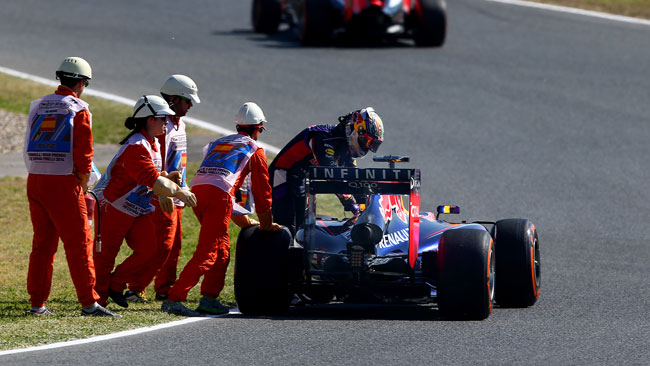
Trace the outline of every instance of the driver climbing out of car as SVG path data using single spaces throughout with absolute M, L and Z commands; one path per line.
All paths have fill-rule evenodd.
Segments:
M 260 230 L 269 231 L 279 231 L 283 228 L 274 222 L 271 211 L 271 188 L 269 184 L 267 161 L 264 150 L 258 145 L 257 140 L 263 131 L 266 119 L 260 107 L 256 103 L 248 102 L 241 106 L 235 118 L 237 133 L 217 139 L 205 147 L 203 160 L 190 185 L 193 192 L 197 196 L 198 204 L 193 210 L 201 226 L 198 243 L 195 252 L 168 293 L 168 297 L 160 309 L 173 314 L 185 316 L 218 315 L 228 313 L 229 309 L 216 300 L 224 286 L 226 273 L 230 258 L 230 240 L 228 229 L 231 218 L 235 224 L 242 228 L 258 225 Z M 243 207 L 233 203 L 234 195 L 250 174 L 251 189 L 259 222 L 248 218 L 248 214 L 253 213 Z M 188 293 L 199 281 L 204 276 L 201 286 L 201 297 L 198 308 L 194 311 L 184 306 L 181 302 L 186 300 Z
M 383 139 L 384 132 L 382 120 L 372 107 L 367 107 L 337 118 L 340 122 L 336 125 L 313 125 L 303 130 L 297 135 L 283 148 L 270 165 L 269 170 L 271 185 L 273 189 L 273 203 L 272 208 L 273 216 L 280 225 L 288 226 L 293 235 L 304 220 L 305 202 L 305 177 L 309 166 L 353 167 L 357 164 L 354 159 L 364 157 L 369 151 L 376 152 Z M 356 216 L 360 214 L 360 209 L 354 197 L 348 194 L 337 195 L 345 210 Z

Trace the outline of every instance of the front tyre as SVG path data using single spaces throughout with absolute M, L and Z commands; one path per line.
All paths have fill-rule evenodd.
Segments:
M 252 23 L 255 32 L 270 34 L 277 32 L 281 19 L 281 5 L 279 0 L 253 0 L 252 9 Z
M 275 315 L 287 312 L 289 305 L 289 274 L 288 270 L 289 262 L 289 247 L 292 241 L 292 237 L 288 229 L 277 232 L 260 231 L 255 225 L 241 230 L 238 237 L 235 258 L 234 281 L 235 298 L 241 313 L 249 315 Z
M 486 319 L 492 311 L 495 273 L 494 262 L 494 247 L 492 239 L 489 233 L 483 230 L 462 228 L 446 231 L 440 239 L 438 250 L 438 260 L 439 276 L 437 300 L 439 309 L 445 318 L 480 320 Z
M 497 285 L 495 291 L 496 303 L 503 307 L 514 307 L 518 308 L 532 306 L 539 299 L 541 280 L 541 262 L 538 235 L 534 224 L 526 219 L 505 219 L 496 222 L 496 271 Z
M 447 19 L 446 4 L 445 0 L 418 0 L 419 8 L 416 4 L 416 10 L 413 14 L 414 17 L 413 22 L 414 26 L 413 33 L 414 40 L 417 46 L 424 47 L 441 47 L 445 42 L 447 27 Z

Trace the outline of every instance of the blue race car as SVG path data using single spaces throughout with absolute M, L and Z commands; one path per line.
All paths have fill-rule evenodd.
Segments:
M 408 161 L 406 157 L 384 156 L 373 160 L 389 162 L 389 169 L 373 169 L 312 167 L 306 182 L 307 195 L 305 223 L 293 239 L 288 231 L 277 234 L 262 232 L 253 227 L 241 231 L 237 242 L 235 268 L 235 295 L 241 312 L 245 314 L 264 315 L 283 313 L 298 299 L 301 304 L 314 304 L 334 302 L 377 303 L 409 302 L 436 303 L 443 317 L 462 319 L 486 319 L 492 311 L 494 302 L 502 307 L 529 307 L 536 302 L 540 293 L 540 254 L 538 237 L 535 225 L 527 219 L 451 223 L 440 219 L 441 214 L 457 214 L 461 210 L 456 206 L 439 206 L 436 213 L 420 211 L 420 171 L 416 169 L 395 169 L 395 162 Z M 317 194 L 347 193 L 366 200 L 365 208 L 359 217 L 340 219 L 319 215 L 316 208 Z

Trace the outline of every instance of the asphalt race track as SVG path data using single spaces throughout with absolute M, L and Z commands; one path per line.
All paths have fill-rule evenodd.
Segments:
M 144 93 L 155 93 L 169 73 L 186 73 L 197 81 L 202 102 L 189 115 L 229 127 L 239 105 L 248 99 L 259 102 L 271 123 L 262 140 L 279 147 L 307 124 L 333 122 L 337 116 L 366 105 L 374 106 L 385 122 L 386 138 L 378 153 L 408 155 L 423 174 L 423 209 L 433 210 L 439 204 L 461 205 L 461 218 L 493 220 L 510 217 L 528 217 L 538 226 L 542 253 L 542 290 L 540 299 L 532 309 L 497 309 L 483 322 L 453 322 L 441 320 L 435 308 L 405 307 L 322 307 L 311 311 L 299 309 L 284 318 L 252 318 L 236 315 L 104 342 L 0 357 L 2 365 L 63 364 L 143 365 L 182 364 L 400 364 L 647 364 L 650 344 L 650 169 L 650 26 L 615 21 L 474 0 L 449 0 L 450 27 L 446 45 L 440 49 L 417 49 L 407 42 L 377 47 L 343 47 L 301 48 L 287 31 L 270 37 L 251 33 L 249 1 L 86 1 L 82 2 L 22 0 L 4 3 L 0 15 L 0 65 L 44 77 L 51 77 L 63 56 L 84 56 L 93 66 L 92 88 L 135 99 Z

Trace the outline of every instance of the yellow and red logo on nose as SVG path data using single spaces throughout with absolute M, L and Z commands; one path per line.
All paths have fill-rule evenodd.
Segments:
M 56 117 L 46 117 L 42 119 L 41 127 L 41 131 L 44 132 L 52 132 L 55 130 L 57 121 Z

